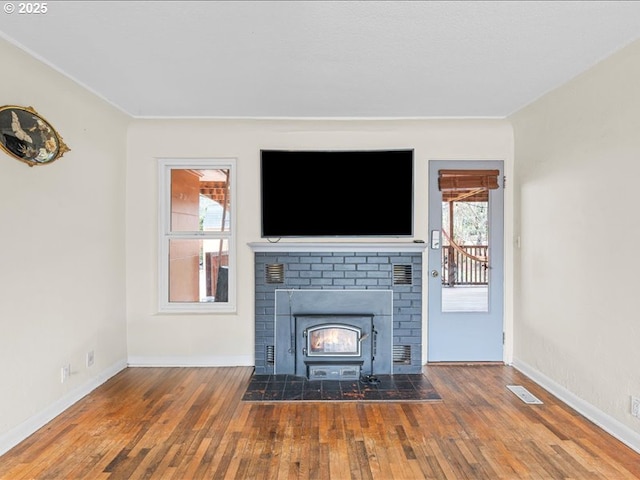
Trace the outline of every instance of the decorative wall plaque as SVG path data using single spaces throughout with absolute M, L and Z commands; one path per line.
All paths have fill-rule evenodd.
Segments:
M 0 107 L 0 148 L 9 155 L 31 166 L 48 164 L 58 159 L 66 152 L 70 150 L 52 125 L 41 116 L 31 107 L 9 106 Z

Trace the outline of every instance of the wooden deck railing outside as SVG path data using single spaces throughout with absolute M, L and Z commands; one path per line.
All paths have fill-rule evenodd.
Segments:
M 484 261 L 478 261 L 477 258 L 487 259 L 488 246 L 484 245 L 463 245 L 459 247 L 468 255 L 464 254 L 451 246 L 443 246 L 441 250 L 442 254 L 442 283 L 446 285 L 488 285 L 488 262 Z

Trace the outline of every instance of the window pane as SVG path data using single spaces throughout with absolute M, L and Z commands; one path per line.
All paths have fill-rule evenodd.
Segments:
M 170 239 L 169 244 L 169 302 L 228 302 L 229 262 L 228 239 Z
M 171 232 L 208 231 L 229 231 L 230 206 L 229 169 L 171 169 Z
M 487 312 L 489 305 L 488 299 L 489 287 L 489 266 L 488 209 L 489 205 L 488 201 L 453 201 L 442 203 L 442 220 L 443 232 L 442 255 L 442 270 L 441 274 L 442 282 L 442 312 Z
M 235 311 L 235 294 L 233 280 L 233 252 L 229 252 L 230 246 L 234 244 L 231 198 L 234 188 L 235 159 L 160 159 L 159 164 L 159 184 L 161 194 L 159 232 L 160 252 L 164 258 L 160 264 L 159 278 L 160 282 L 159 310 L 163 312 L 226 312 Z
M 219 240 L 204 240 L 204 253 L 203 272 L 201 278 L 201 288 L 204 288 L 204 294 L 202 298 L 206 298 L 205 301 L 228 302 L 229 276 L 229 243 L 227 239 L 221 239 Z

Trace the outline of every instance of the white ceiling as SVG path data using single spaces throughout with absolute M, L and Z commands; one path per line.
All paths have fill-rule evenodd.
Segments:
M 506 117 L 640 37 L 640 2 L 596 1 L 487 1 L 193 1 L 49 1 L 45 14 L 0 13 L 0 35 L 71 78 L 129 114 L 138 117 L 311 117 L 385 118 L 442 117 Z M 0 92 L 0 104 L 12 102 L 10 92 Z

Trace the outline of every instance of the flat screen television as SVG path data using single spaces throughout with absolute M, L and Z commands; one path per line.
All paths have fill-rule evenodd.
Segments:
M 309 151 L 261 150 L 261 234 L 263 238 L 300 237 L 405 237 L 413 235 L 413 187 L 414 183 L 413 150 L 401 150 L 341 151 Z

